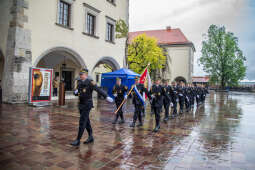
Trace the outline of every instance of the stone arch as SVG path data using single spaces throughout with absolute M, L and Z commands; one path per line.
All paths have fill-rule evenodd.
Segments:
M 87 68 L 87 67 L 84 61 L 80 55 L 78 53 L 71 49 L 67 47 L 59 46 L 61 47 L 54 47 L 49 49 L 44 52 L 38 57 L 36 59 L 33 63 L 34 67 L 35 65 L 36 67 L 41 60 L 42 59 L 49 54 L 55 52 L 62 51 L 60 52 L 65 52 L 69 54 L 74 57 L 75 61 L 76 59 L 77 64 L 80 64 L 83 68 Z
M 91 74 L 93 78 L 98 84 L 99 86 L 101 82 L 101 74 L 105 72 L 109 72 L 110 71 L 105 71 L 107 70 L 103 68 L 101 64 L 106 64 L 110 66 L 112 71 L 114 71 L 120 69 L 120 66 L 118 62 L 112 57 L 104 56 L 106 57 L 103 57 L 99 58 L 99 59 L 94 66 L 91 71 Z
M 54 77 L 58 77 L 58 80 L 64 81 L 65 83 L 65 90 L 68 91 L 72 91 L 75 87 L 75 80 L 77 80 L 79 73 L 82 68 L 87 68 L 86 64 L 82 58 L 78 53 L 71 49 L 66 47 L 56 47 L 49 49 L 44 52 L 38 57 L 36 59 L 33 64 L 33 66 L 37 67 L 48 68 L 52 68 L 54 73 Z
M 178 83 L 182 81 L 186 84 L 187 82 L 185 78 L 181 76 L 179 76 L 175 78 L 175 81 Z
M 96 67 L 100 64 L 104 63 L 107 64 L 112 67 L 113 70 L 117 70 L 120 69 L 120 65 L 119 64 L 113 57 L 109 57 L 105 56 L 106 57 L 101 57 L 96 63 L 92 70 L 92 73 Z

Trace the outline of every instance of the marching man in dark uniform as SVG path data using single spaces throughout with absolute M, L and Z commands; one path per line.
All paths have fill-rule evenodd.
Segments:
M 171 85 L 172 85 L 171 89 L 172 89 L 170 92 L 171 99 L 173 104 L 172 107 L 173 112 L 172 113 L 172 117 L 173 119 L 176 115 L 177 117 L 177 110 L 178 96 L 177 90 L 176 83 L 174 80 Z
M 83 143 L 86 144 L 90 143 L 94 141 L 91 124 L 90 122 L 89 115 L 90 112 L 93 107 L 92 93 L 94 90 L 96 91 L 110 102 L 114 102 L 112 98 L 108 97 L 106 93 L 98 87 L 94 81 L 88 78 L 88 69 L 84 69 L 80 71 L 80 80 L 78 80 L 77 84 L 77 88 L 74 93 L 77 96 L 79 96 L 79 109 L 80 113 L 79 128 L 78 132 L 77 139 L 70 144 L 74 146 L 78 146 L 80 145 L 80 141 L 82 137 L 85 127 L 88 133 L 88 139 Z
M 178 86 L 177 84 L 177 90 L 179 102 L 180 110 L 180 114 L 184 113 L 183 112 L 184 106 L 184 102 L 185 100 L 183 87 L 183 83 L 182 80 L 179 84 Z
M 124 98 L 128 97 L 126 95 L 126 93 L 128 89 L 128 87 L 121 84 L 121 80 L 120 78 L 116 78 L 116 84 L 113 88 L 112 92 L 115 97 L 115 100 L 116 108 L 120 108 L 119 107 L 124 99 Z M 118 120 L 119 116 L 121 119 L 122 120 L 118 123 L 123 124 L 125 121 L 124 120 L 122 106 L 121 107 L 118 111 L 116 115 L 115 120 L 114 119 L 113 124 L 116 124 Z
M 160 128 L 160 112 L 162 108 L 163 104 L 163 97 L 166 97 L 168 101 L 169 100 L 170 100 L 169 96 L 167 94 L 164 90 L 164 89 L 160 84 L 160 79 L 157 79 L 155 85 L 153 85 L 151 90 L 150 92 L 152 100 L 151 103 L 152 107 L 154 111 L 155 117 L 156 125 L 153 131 L 157 133 Z
M 163 101 L 164 105 L 165 112 L 165 116 L 164 120 L 165 122 L 169 120 L 169 109 L 171 101 L 171 93 L 172 89 L 170 85 L 168 85 L 168 80 L 164 80 L 164 87 L 163 85 L 164 91 L 169 97 L 164 97 Z
M 133 119 L 133 121 L 130 125 L 130 127 L 135 127 L 135 124 L 138 117 L 139 122 L 138 127 L 143 126 L 142 117 L 142 110 L 144 106 L 143 102 L 141 100 L 135 91 L 135 89 L 133 89 L 132 92 L 132 98 L 133 96 L 132 103 L 134 104 L 135 108 Z M 136 77 L 135 80 L 135 85 L 137 89 L 141 95 L 145 92 L 147 96 L 148 96 L 150 100 L 151 99 L 150 95 L 147 90 L 144 86 L 144 85 L 139 83 L 139 77 Z

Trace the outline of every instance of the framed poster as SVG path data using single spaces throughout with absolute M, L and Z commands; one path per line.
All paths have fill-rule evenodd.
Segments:
M 29 103 L 34 103 L 47 102 L 51 101 L 52 82 L 52 79 L 53 69 L 37 68 L 30 68 L 30 74 L 29 93 Z

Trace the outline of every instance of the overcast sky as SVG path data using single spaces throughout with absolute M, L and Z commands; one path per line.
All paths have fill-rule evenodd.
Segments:
M 247 78 L 250 80 L 255 80 L 255 0 L 130 0 L 130 31 L 135 31 L 159 29 L 165 29 L 166 26 L 170 26 L 173 28 L 180 28 L 189 40 L 193 42 L 196 48 L 194 67 L 194 75 L 206 75 L 198 65 L 197 60 L 201 55 L 201 48 L 202 34 L 207 32 L 210 25 L 213 24 L 220 26 L 224 25 L 227 29 L 229 31 L 233 32 L 239 39 L 239 45 L 247 59 L 246 66 L 247 64 Z

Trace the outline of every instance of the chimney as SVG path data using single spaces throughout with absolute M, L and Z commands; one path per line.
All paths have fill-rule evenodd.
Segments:
M 171 31 L 171 26 L 167 26 L 166 29 L 167 31 Z

